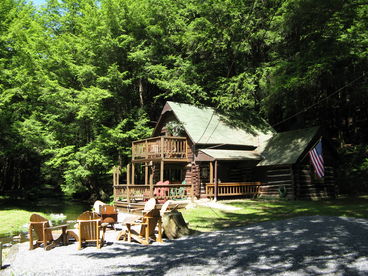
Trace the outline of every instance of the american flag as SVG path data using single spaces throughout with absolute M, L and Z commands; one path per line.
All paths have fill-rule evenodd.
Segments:
M 310 151 L 309 152 L 313 166 L 318 177 L 322 178 L 324 175 L 324 162 L 322 154 L 322 144 L 321 139 L 316 146 Z

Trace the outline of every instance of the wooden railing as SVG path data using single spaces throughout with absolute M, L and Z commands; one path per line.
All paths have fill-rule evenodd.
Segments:
M 132 144 L 132 160 L 139 160 L 146 159 L 144 160 L 161 159 L 188 159 L 187 139 L 184 137 L 177 137 L 164 136 L 160 137 L 155 137 L 138 141 L 134 141 Z
M 184 199 L 190 197 L 193 193 L 191 184 L 183 184 L 153 185 L 152 189 L 150 185 L 140 184 L 129 185 L 123 184 L 114 185 L 114 201 L 127 201 L 131 202 L 138 201 L 143 201 L 146 199 L 153 197 L 160 201 L 163 201 L 175 199 Z
M 218 196 L 240 196 L 238 195 L 257 196 L 259 193 L 259 191 L 261 184 L 260 182 L 230 182 L 228 183 L 219 183 L 218 186 Z M 210 183 L 206 184 L 206 191 L 207 197 L 214 197 L 215 195 L 215 184 L 208 184 Z

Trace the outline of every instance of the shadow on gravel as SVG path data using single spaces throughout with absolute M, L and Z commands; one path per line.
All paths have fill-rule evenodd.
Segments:
M 193 275 L 197 273 L 203 275 L 217 275 L 221 274 L 232 275 L 271 275 L 282 273 L 315 275 L 317 274 L 336 273 L 344 275 L 363 275 L 368 273 L 367 257 L 368 253 L 368 244 L 367 240 L 368 226 L 367 220 L 336 217 L 325 217 L 315 216 L 311 217 L 301 217 L 280 221 L 260 223 L 256 225 L 203 234 L 173 241 L 169 241 L 161 245 L 142 246 L 137 244 L 114 244 L 109 252 L 103 252 L 85 253 L 86 258 L 106 259 L 106 265 L 115 258 L 124 256 L 127 260 L 137 258 L 137 263 L 122 263 L 117 266 L 115 275 L 165 275 L 169 274 Z

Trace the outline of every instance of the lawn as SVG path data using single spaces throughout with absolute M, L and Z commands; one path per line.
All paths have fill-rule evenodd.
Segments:
M 279 200 L 275 201 L 267 200 L 237 200 L 219 201 L 222 203 L 240 208 L 239 210 L 233 211 L 223 211 L 215 208 L 201 207 L 182 211 L 184 218 L 188 222 L 190 228 L 198 231 L 210 231 L 219 230 L 224 228 L 242 226 L 253 223 L 271 220 L 279 220 L 299 216 L 319 215 L 330 216 L 340 216 L 364 218 L 368 218 L 368 196 L 359 196 L 361 197 L 347 198 L 347 197 L 334 200 L 312 201 L 291 201 Z
M 199 231 L 210 231 L 217 230 L 229 227 L 235 227 L 263 221 L 284 219 L 299 216 L 315 215 L 338 216 L 344 216 L 364 218 L 368 218 L 368 196 L 362 196 L 353 198 L 342 198 L 335 200 L 313 201 L 297 201 L 275 200 L 230 200 L 220 201 L 221 203 L 240 208 L 239 210 L 233 211 L 223 211 L 218 209 L 205 207 L 199 207 L 181 211 L 190 228 Z M 1 208 L 0 213 L 1 222 L 0 227 L 0 236 L 16 235 L 24 225 L 28 223 L 31 214 L 36 212 L 48 218 L 51 212 L 41 212 L 38 210 L 31 210 L 22 206 L 7 206 L 7 208 Z
M 18 234 L 20 230 L 23 230 L 28 231 L 28 226 L 27 224 L 31 215 L 33 212 L 17 209 L 12 209 L 10 210 L 0 210 L 0 216 L 1 220 L 0 229 L 0 237 L 3 236 L 12 236 Z M 41 215 L 48 217 L 47 215 L 43 213 L 38 213 Z
M 20 230 L 27 230 L 23 226 L 27 224 L 32 213 L 37 213 L 49 219 L 52 214 L 58 214 L 62 213 L 66 215 L 68 219 L 73 220 L 84 211 L 91 209 L 91 204 L 84 202 L 74 202 L 68 199 L 58 198 L 51 198 L 51 197 L 39 199 L 34 201 L 17 199 L 12 199 L 8 197 L 0 196 L 0 216 L 1 220 L 0 227 L 0 238 L 6 236 L 12 236 L 18 234 Z

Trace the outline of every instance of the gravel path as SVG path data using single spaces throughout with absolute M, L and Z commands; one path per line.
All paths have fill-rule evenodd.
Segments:
M 92 246 L 76 251 L 76 244 L 54 248 L 47 252 L 40 248 L 29 252 L 26 243 L 20 245 L 18 253 L 8 268 L 1 271 L 0 275 L 154 275 L 299 275 L 368 275 L 368 220 L 364 219 L 334 217 L 310 216 L 271 222 L 265 222 L 238 228 L 207 233 L 149 246 L 143 246 L 133 243 L 129 244 L 124 242 L 111 242 L 100 250 Z

